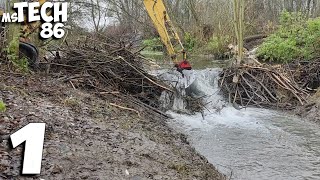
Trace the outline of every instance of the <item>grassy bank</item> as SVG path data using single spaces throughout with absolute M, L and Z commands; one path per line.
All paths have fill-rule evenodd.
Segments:
M 265 61 L 277 63 L 286 63 L 301 59 L 305 60 L 309 60 L 319 56 L 320 54 L 320 18 L 309 19 L 301 13 L 292 13 L 285 11 L 281 15 L 279 21 L 280 21 L 280 25 L 277 31 L 269 36 L 264 43 L 260 46 L 258 50 L 258 54 L 259 58 Z

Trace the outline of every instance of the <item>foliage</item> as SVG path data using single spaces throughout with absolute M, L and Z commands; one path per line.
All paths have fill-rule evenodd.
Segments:
M 222 54 L 224 54 L 229 50 L 226 48 L 231 39 L 230 36 L 224 35 L 225 36 L 221 35 L 223 36 L 213 36 L 208 42 L 205 48 L 205 51 L 209 52 L 209 53 L 221 55 Z
M 258 51 L 258 56 L 261 57 L 266 60 L 280 62 L 287 62 L 294 59 L 298 58 L 302 53 L 302 49 L 298 48 L 295 39 L 291 38 L 282 38 L 279 36 L 274 34 L 269 37 L 268 38 L 265 43 L 262 44 Z
M 195 48 L 197 43 L 197 39 L 190 34 L 192 33 L 187 32 L 186 34 L 185 32 L 184 39 L 185 43 L 184 41 L 184 47 L 185 47 L 187 51 L 191 51 Z
M 153 38 L 151 39 L 147 39 L 143 40 L 143 44 L 142 42 L 143 46 L 147 47 L 146 48 L 146 50 L 151 51 L 161 51 L 163 49 L 163 45 L 160 39 L 161 38 Z
M 306 20 L 306 17 L 300 12 L 293 12 L 283 11 L 280 16 L 280 23 L 281 27 L 280 30 L 284 30 L 284 32 L 285 34 L 285 31 L 288 31 L 293 30 L 291 31 L 302 29 L 304 25 Z
M 305 37 L 306 46 L 309 47 L 309 50 L 314 53 L 312 56 L 319 56 L 320 54 L 320 18 L 316 18 L 318 19 L 312 19 L 307 22 L 307 29 Z
M 8 45 L 5 51 L 6 51 L 8 60 L 17 68 L 21 71 L 24 72 L 29 72 L 29 63 L 27 59 L 28 58 L 22 57 L 24 58 L 19 58 L 19 54 L 16 52 L 19 47 L 19 38 L 17 37 L 15 37 Z
M 0 100 L 0 112 L 5 112 L 6 110 L 6 106 L 4 102 Z
M 310 59 L 318 55 L 319 55 L 320 40 L 320 18 L 307 20 L 301 13 L 290 13 L 285 11 L 281 14 L 280 21 L 281 24 L 279 28 L 275 33 L 268 37 L 264 43 L 259 47 L 258 51 L 258 55 L 260 58 L 274 62 L 289 62 L 293 60 L 301 58 Z

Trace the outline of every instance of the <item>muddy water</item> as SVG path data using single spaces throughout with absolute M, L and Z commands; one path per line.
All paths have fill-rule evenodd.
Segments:
M 217 77 L 220 69 L 210 69 L 197 70 L 197 81 L 196 86 L 197 90 L 206 95 L 208 104 L 204 116 L 197 114 L 192 116 L 182 115 L 172 112 L 169 113 L 175 118 L 171 123 L 172 126 L 187 134 L 191 142 L 198 152 L 205 156 L 207 159 L 221 171 L 233 179 L 243 179 L 247 180 L 266 179 L 320 179 L 320 133 L 319 126 L 310 122 L 305 121 L 287 113 L 263 109 L 251 108 L 243 109 L 239 111 L 228 105 L 219 94 L 219 89 L 217 86 Z
M 219 95 L 219 89 L 217 83 L 217 77 L 221 69 L 212 67 L 219 67 L 223 66 L 221 61 L 213 61 L 212 59 L 200 57 L 195 59 L 201 62 L 196 68 L 197 76 L 197 81 L 195 87 L 201 95 L 206 95 L 207 109 L 203 115 L 199 113 L 192 116 L 177 114 L 179 113 L 169 112 L 175 119 L 170 122 L 171 126 L 183 132 L 188 135 L 190 141 L 197 151 L 204 156 L 223 173 L 232 179 L 254 180 L 287 179 L 320 179 L 320 126 L 306 121 L 288 113 L 263 109 L 251 108 L 243 109 L 239 111 L 226 104 L 225 100 Z
M 207 68 L 211 68 L 218 67 L 223 68 L 228 61 L 226 60 L 216 60 L 212 61 L 213 57 L 212 55 L 208 55 L 194 56 L 189 55 L 188 59 L 191 63 L 194 69 L 199 70 L 203 69 L 204 67 Z M 169 64 L 168 65 L 168 60 L 169 58 L 163 55 L 163 53 L 159 52 L 152 52 L 144 51 L 146 52 L 142 52 L 142 54 L 149 58 L 156 60 L 157 64 L 158 64 L 162 67 L 171 68 Z

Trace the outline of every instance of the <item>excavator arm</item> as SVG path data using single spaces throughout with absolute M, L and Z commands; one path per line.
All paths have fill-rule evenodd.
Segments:
M 178 34 L 171 21 L 170 18 L 167 13 L 163 0 L 144 0 L 144 4 L 147 11 L 155 27 L 159 34 L 160 38 L 162 42 L 165 46 L 169 55 L 171 56 L 172 60 L 176 63 L 178 63 L 178 56 L 177 52 L 183 54 L 183 59 L 186 59 L 186 55 L 183 44 L 182 44 Z
M 191 86 L 195 80 L 194 71 L 191 70 L 191 66 L 187 61 L 183 61 L 183 63 L 178 63 L 178 58 L 181 58 L 178 53 L 182 53 L 183 60 L 186 60 L 186 53 L 183 45 L 176 30 L 173 25 L 167 13 L 163 0 L 143 0 L 146 9 L 155 27 L 159 34 L 161 40 L 165 46 L 169 55 L 171 56 L 173 62 L 177 65 L 177 70 L 181 73 L 182 77 L 178 77 L 179 87 L 185 88 L 185 89 Z M 181 64 L 188 65 L 190 69 L 185 69 Z

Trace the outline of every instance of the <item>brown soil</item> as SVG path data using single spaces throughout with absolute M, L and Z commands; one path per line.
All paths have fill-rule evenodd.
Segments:
M 205 158 L 197 153 L 189 144 L 185 136 L 176 132 L 167 126 L 165 119 L 149 117 L 139 117 L 136 112 L 124 110 L 110 105 L 112 103 L 122 101 L 111 95 L 104 99 L 95 96 L 90 92 L 73 89 L 71 85 L 62 83 L 53 78 L 36 76 L 28 77 L 17 74 L 8 74 L 1 72 L 0 77 L 0 100 L 4 101 L 8 110 L 0 115 L 0 179 L 79 179 L 203 179 L 226 179 Z M 30 122 L 46 122 L 46 130 L 41 175 L 30 177 L 20 176 L 22 154 L 23 150 L 21 146 L 15 149 L 10 148 L 8 136 Z
M 318 89 L 318 91 L 312 96 L 308 99 L 308 103 L 306 105 L 299 107 L 295 110 L 296 114 L 297 114 L 302 117 L 315 122 L 320 123 L 320 89 Z

